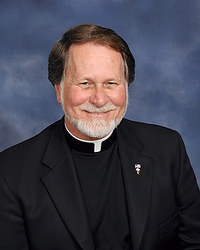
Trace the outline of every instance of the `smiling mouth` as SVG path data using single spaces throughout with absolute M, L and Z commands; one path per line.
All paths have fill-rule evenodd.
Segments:
M 111 111 L 111 110 L 103 112 L 93 112 L 85 110 L 84 110 L 86 113 L 94 115 L 104 115 Z
M 110 103 L 108 103 L 101 107 L 97 107 L 94 105 L 88 103 L 83 105 L 79 108 L 83 111 L 89 114 L 93 115 L 102 116 L 112 111 L 116 110 L 116 106 Z

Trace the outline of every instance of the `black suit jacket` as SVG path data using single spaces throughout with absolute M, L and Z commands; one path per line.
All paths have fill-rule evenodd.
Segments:
M 0 250 L 28 250 L 75 250 L 79 249 L 88 250 L 95 250 L 87 212 L 71 154 L 62 129 L 62 119 L 47 128 L 38 135 L 5 151 L 0 154 Z M 200 193 L 181 138 L 177 132 L 162 127 L 133 122 L 124 119 L 117 129 L 117 140 L 124 179 L 131 233 L 134 250 L 179 249 L 200 249 Z M 141 164 L 141 174 L 137 175 L 134 164 Z

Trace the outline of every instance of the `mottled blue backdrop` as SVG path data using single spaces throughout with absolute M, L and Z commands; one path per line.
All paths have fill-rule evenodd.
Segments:
M 136 60 L 136 79 L 130 88 L 130 103 L 126 117 L 132 119 L 166 126 L 178 130 L 182 135 L 193 166 L 200 184 L 200 167 L 199 163 L 200 143 L 200 7 L 200 0 L 159 0 L 57 0 L 0 0 L 0 140 L 0 150 L 26 139 L 40 131 L 49 124 L 62 116 L 62 111 L 56 100 L 54 90 L 47 78 L 47 57 L 55 41 L 60 38 L 67 28 L 82 23 L 94 23 L 114 29 L 128 42 Z

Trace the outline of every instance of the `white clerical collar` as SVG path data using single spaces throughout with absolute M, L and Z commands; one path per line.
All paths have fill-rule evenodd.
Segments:
M 68 133 L 75 139 L 81 142 L 86 143 L 93 144 L 94 146 L 94 152 L 100 152 L 102 149 L 102 143 L 104 142 L 112 135 L 113 131 L 106 136 L 106 137 L 96 140 L 93 141 L 83 140 L 73 135 L 68 129 L 65 123 L 65 127 Z

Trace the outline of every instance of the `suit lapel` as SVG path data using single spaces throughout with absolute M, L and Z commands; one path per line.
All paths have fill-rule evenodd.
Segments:
M 71 154 L 70 150 L 66 143 L 62 129 L 62 124 L 58 124 L 58 128 L 53 131 L 52 135 L 43 159 L 43 163 L 51 169 L 42 179 L 44 185 L 52 199 L 53 202 L 64 222 L 75 238 L 81 247 L 86 250 L 94 250 L 92 235 L 87 212 L 84 200 L 79 183 L 73 160 Z
M 153 178 L 153 160 L 142 153 L 143 144 L 134 136 L 128 128 L 124 130 L 122 125 L 122 128 L 117 129 L 118 145 L 124 179 L 125 190 L 126 194 L 127 201 L 128 213 L 130 224 L 130 228 L 132 237 L 133 247 L 135 250 L 139 249 L 147 220 L 148 213 L 150 205 L 151 198 L 151 194 Z M 135 164 L 141 164 L 141 170 L 139 176 L 135 169 Z
M 94 250 L 91 228 L 90 229 L 89 219 L 77 175 L 74 165 L 70 150 L 66 143 L 62 129 L 62 121 L 60 121 L 57 126 L 53 129 L 50 140 L 43 158 L 43 164 L 51 170 L 41 179 L 62 219 L 77 241 L 83 250 Z M 153 175 L 153 160 L 145 155 L 142 149 L 143 147 L 142 143 L 136 138 L 126 126 L 120 126 L 117 129 L 118 145 L 124 179 L 125 190 L 126 194 L 128 211 L 131 232 L 134 250 L 138 250 L 140 246 L 147 221 L 148 211 L 150 206 Z M 135 170 L 135 164 L 141 164 L 141 172 L 138 176 Z

